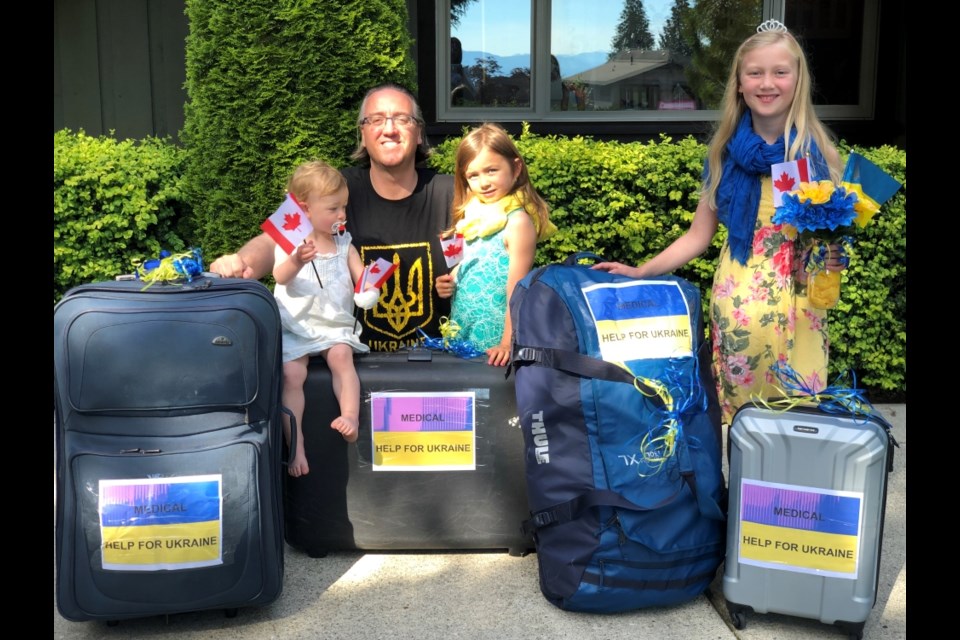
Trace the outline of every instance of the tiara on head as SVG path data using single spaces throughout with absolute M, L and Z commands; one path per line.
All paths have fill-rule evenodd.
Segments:
M 775 19 L 768 19 L 759 25 L 756 30 L 759 33 L 771 31 L 788 33 L 787 27 L 781 22 Z

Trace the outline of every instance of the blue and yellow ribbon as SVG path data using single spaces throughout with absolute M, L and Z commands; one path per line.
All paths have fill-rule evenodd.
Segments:
M 424 347 L 435 350 L 445 351 L 464 359 L 470 359 L 486 355 L 485 352 L 477 350 L 471 341 L 456 338 L 461 329 L 458 324 L 444 315 L 439 322 L 440 338 L 429 337 L 421 328 L 417 329 L 422 337 Z
M 146 283 L 142 290 L 145 290 L 157 282 L 179 283 L 182 279 L 191 282 L 193 278 L 203 273 L 202 251 L 198 248 L 193 248 L 188 251 L 174 255 L 165 249 L 161 251 L 158 258 L 150 259 L 142 262 L 138 260 L 134 261 L 134 274 L 136 278 Z
M 699 363 L 695 358 L 692 367 L 686 365 L 686 358 L 682 366 L 667 365 L 663 379 L 659 380 L 635 375 L 634 387 L 643 395 L 649 398 L 658 398 L 663 406 L 655 410 L 660 419 L 659 424 L 647 431 L 641 440 L 639 448 L 645 462 L 655 468 L 651 474 L 638 473 L 642 477 L 647 477 L 661 471 L 666 463 L 675 455 L 677 445 L 685 436 L 683 429 L 683 415 L 691 411 L 702 411 L 706 409 L 706 396 L 699 381 Z M 687 369 L 688 373 L 684 376 L 680 373 L 681 369 Z M 621 362 L 620 366 L 629 371 Z
M 853 243 L 853 238 L 848 235 L 837 237 L 833 242 L 814 237 L 810 239 L 808 246 L 809 252 L 807 255 L 805 265 L 805 271 L 810 274 L 815 274 L 823 272 L 827 270 L 826 263 L 832 256 L 833 251 L 830 246 L 834 242 L 839 245 L 839 254 L 838 259 L 844 267 L 849 266 L 850 259 L 849 255 L 852 249 Z
M 771 365 L 770 369 L 781 384 L 777 389 L 783 397 L 775 400 L 766 400 L 755 396 L 751 398 L 755 404 L 776 412 L 784 412 L 801 405 L 816 404 L 822 412 L 838 414 L 850 414 L 856 416 L 868 417 L 875 413 L 871 403 L 864 397 L 864 390 L 856 388 L 856 375 L 851 369 L 839 375 L 832 384 L 819 391 L 809 385 L 802 375 L 785 362 L 778 361 Z M 851 385 L 846 384 L 849 376 Z

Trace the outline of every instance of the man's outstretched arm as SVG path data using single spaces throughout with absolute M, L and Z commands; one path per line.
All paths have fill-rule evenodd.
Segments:
M 255 279 L 261 278 L 272 272 L 274 261 L 274 251 L 275 243 L 265 232 L 248 241 L 237 253 L 220 256 L 210 265 L 209 270 L 219 274 L 224 277 Z

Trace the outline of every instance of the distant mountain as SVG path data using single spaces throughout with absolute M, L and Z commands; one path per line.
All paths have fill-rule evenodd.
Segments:
M 568 77 L 574 75 L 601 65 L 606 62 L 609 54 L 605 51 L 596 51 L 570 55 L 560 54 L 556 56 L 560 64 L 562 77 Z
M 556 56 L 561 68 L 561 76 L 568 77 L 603 64 L 607 60 L 608 54 L 605 50 L 578 54 L 560 54 Z M 462 64 L 466 67 L 475 65 L 479 59 L 492 58 L 500 65 L 502 74 L 509 75 L 512 69 L 530 67 L 530 54 L 520 54 L 504 56 L 477 51 L 464 51 Z

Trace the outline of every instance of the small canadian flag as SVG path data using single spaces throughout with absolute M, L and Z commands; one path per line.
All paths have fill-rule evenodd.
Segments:
M 441 244 L 444 257 L 448 268 L 452 268 L 463 260 L 464 256 L 463 246 L 464 238 L 462 234 L 458 233 L 448 238 L 441 238 Z
M 279 208 L 265 221 L 261 225 L 261 229 L 265 232 L 288 254 L 292 254 L 295 250 L 313 230 L 311 223 L 295 198 L 289 192 Z
M 361 277 L 356 284 L 355 289 L 355 293 L 360 293 L 366 290 L 368 284 L 374 288 L 381 288 L 383 284 L 387 279 L 396 269 L 397 265 L 382 258 L 378 258 L 366 267 Z
M 800 182 L 810 182 L 806 157 L 801 159 L 793 161 L 775 164 L 771 166 L 771 170 L 773 185 L 773 201 L 774 207 L 778 207 L 782 206 L 783 193 L 788 193 L 798 188 Z

